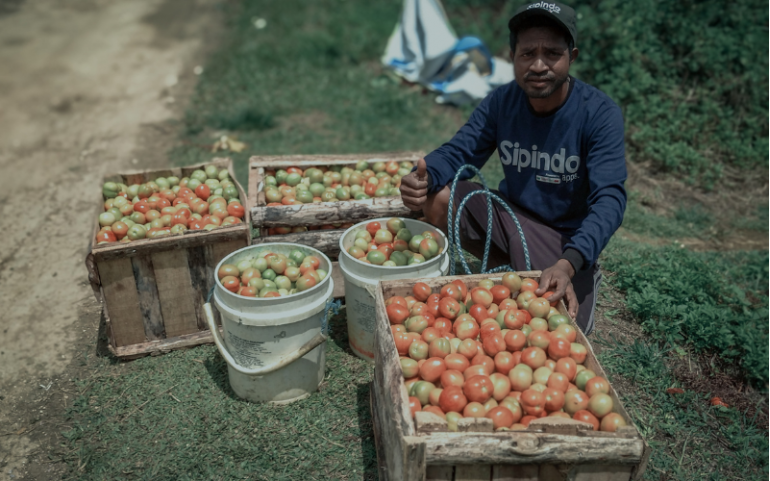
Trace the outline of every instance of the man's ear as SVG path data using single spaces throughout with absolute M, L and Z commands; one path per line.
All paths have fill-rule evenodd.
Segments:
M 515 51 L 511 50 L 509 52 L 509 57 L 511 61 L 512 63 L 514 59 L 514 52 Z
M 578 48 L 573 48 L 570 63 L 571 64 L 578 58 L 579 52 Z

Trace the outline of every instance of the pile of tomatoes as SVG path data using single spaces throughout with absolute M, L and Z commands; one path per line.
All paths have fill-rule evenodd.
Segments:
M 218 281 L 229 291 L 247 297 L 259 297 L 264 298 L 285 296 L 304 291 L 316 286 L 328 275 L 327 271 L 320 267 L 320 259 L 313 255 L 309 255 L 298 249 L 293 249 L 288 256 L 267 251 L 261 252 L 250 258 L 241 260 L 236 264 L 222 264 L 217 273 Z
M 287 205 L 367 199 L 374 197 L 383 197 L 401 195 L 399 190 L 401 178 L 411 172 L 414 165 L 410 162 L 382 161 L 371 163 L 361 160 L 354 167 L 333 166 L 329 167 L 321 166 L 308 168 L 304 170 L 299 167 L 290 167 L 286 169 L 270 170 L 266 172 L 265 185 L 265 194 L 268 205 Z
M 419 235 L 413 235 L 401 218 L 391 218 L 386 222 L 384 228 L 378 221 L 368 222 L 363 230 L 356 232 L 354 243 L 347 251 L 350 255 L 361 262 L 388 267 L 404 266 L 426 262 L 439 254 L 440 249 L 434 233 L 430 231 L 426 231 Z
M 386 309 L 408 392 L 411 412 L 429 411 L 447 420 L 450 430 L 457 430 L 457 421 L 464 417 L 485 417 L 491 419 L 497 431 L 525 429 L 533 419 L 548 416 L 571 418 L 590 423 L 594 429 L 613 432 L 626 423 L 622 416 L 615 412 L 608 381 L 582 365 L 587 355 L 586 347 L 576 341 L 577 331 L 566 317 L 548 302 L 549 293 L 536 297 L 537 281 L 510 272 L 503 275 L 501 285 L 484 279 L 472 290 L 460 279 L 445 285 L 435 294 L 426 283 L 415 283 L 411 297 L 394 296 L 386 301 Z
M 210 165 L 201 170 L 195 170 L 190 176 L 180 179 L 174 176 L 157 178 L 153 181 L 129 186 L 120 183 L 106 182 L 103 186 L 104 212 L 99 215 L 99 223 L 101 227 L 96 236 L 96 243 L 125 242 L 146 238 L 154 238 L 175 234 L 181 234 L 188 230 L 210 230 L 243 222 L 246 208 L 240 202 L 238 189 L 230 178 L 227 170 Z

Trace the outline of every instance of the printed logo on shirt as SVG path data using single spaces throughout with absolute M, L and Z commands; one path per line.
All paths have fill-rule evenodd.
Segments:
M 575 181 L 578 177 L 577 172 L 580 166 L 581 161 L 580 157 L 575 155 L 567 157 L 565 148 L 561 148 L 559 152 L 551 154 L 539 151 L 537 145 L 533 145 L 530 150 L 520 147 L 518 142 L 514 143 L 506 140 L 500 143 L 499 150 L 501 161 L 504 166 L 511 165 L 516 167 L 519 173 L 523 169 L 530 168 L 545 171 L 545 175 L 549 177 L 558 177 L 551 174 L 560 174 L 561 181 L 568 182 Z M 548 182 L 551 183 L 561 183 L 559 182 Z
M 549 11 L 549 12 L 558 14 L 560 12 L 560 8 L 556 4 L 544 2 L 540 1 L 542 2 L 535 3 L 528 6 L 527 9 L 537 8 L 541 8 Z
M 555 184 L 560 184 L 561 180 L 556 176 L 547 176 L 537 175 L 536 178 L 537 181 L 546 183 Z

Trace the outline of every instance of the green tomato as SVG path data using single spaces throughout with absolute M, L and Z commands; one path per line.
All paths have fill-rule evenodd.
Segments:
M 312 183 L 309 187 L 309 191 L 311 192 L 314 197 L 319 197 L 324 193 L 325 189 L 324 185 L 321 183 L 315 182 L 317 183 Z
M 105 198 L 112 198 L 116 197 L 119 192 L 119 188 L 116 182 L 107 182 L 103 184 L 103 189 L 102 191 Z
M 170 188 L 170 184 L 166 178 L 162 177 L 155 179 L 155 182 L 161 190 L 164 190 Z
M 364 230 L 359 230 L 361 231 L 357 231 L 355 235 L 355 239 L 359 239 L 359 238 L 363 239 L 368 243 L 372 241 L 372 237 L 370 233 L 368 231 Z
M 406 241 L 408 243 L 412 238 L 413 237 L 410 230 L 404 227 L 397 231 L 396 238 L 402 240 Z
M 345 189 L 344 187 L 340 187 L 336 189 L 336 193 L 335 194 L 337 199 L 340 200 L 349 200 L 350 198 L 350 191 Z
M 229 179 L 229 173 L 227 169 L 223 169 L 219 171 L 218 176 L 217 176 L 220 181 L 223 181 Z
M 390 195 L 390 189 L 388 188 L 379 188 L 377 189 L 376 189 L 374 197 L 378 198 L 380 197 L 384 197 Z
M 278 186 L 275 176 L 266 176 L 265 181 L 265 185 L 268 186 Z
M 106 212 L 112 213 L 116 220 L 121 218 L 123 215 L 119 209 L 115 207 L 109 208 Z
M 298 191 L 296 195 L 296 200 L 303 203 L 304 204 L 308 204 L 313 202 L 313 194 L 308 190 L 301 190 L 303 191 Z
M 274 282 L 279 289 L 291 289 L 292 285 L 292 284 L 291 280 L 287 277 L 282 275 L 276 277 Z
M 239 194 L 237 189 L 234 185 L 230 185 L 226 187 L 223 190 L 222 196 L 226 199 L 228 200 L 233 199 L 237 199 L 239 198 Z
M 286 184 L 293 187 L 298 185 L 302 180 L 302 176 L 300 174 L 296 173 L 292 173 L 287 175 L 285 180 Z
M 370 196 L 362 192 L 360 192 L 355 195 L 355 200 L 363 200 L 370 199 Z
M 422 235 L 415 235 L 408 241 L 409 249 L 413 251 L 414 252 L 419 252 L 419 248 L 420 244 L 424 238 Z
M 261 272 L 259 273 L 264 273 L 264 272 L 268 267 L 268 263 L 266 259 L 262 258 L 258 258 L 252 262 L 254 268 L 255 268 Z
M 238 268 L 239 274 L 242 274 L 245 270 L 253 267 L 252 262 L 252 261 L 248 259 L 244 259 L 237 263 L 236 266 Z
M 100 214 L 99 217 L 99 223 L 102 227 L 106 226 L 110 226 L 116 222 L 117 220 L 116 216 L 111 212 L 107 211 Z
M 188 230 L 188 228 L 183 224 L 177 224 L 172 227 L 171 228 L 170 230 L 172 234 L 182 234 Z
M 289 257 L 291 259 L 298 264 L 301 264 L 304 259 L 306 256 L 303 252 L 297 249 L 295 249 L 290 252 Z
M 277 285 L 272 280 L 263 278 L 263 282 L 265 286 L 273 289 L 277 289 Z
M 273 287 L 263 287 L 259 292 L 259 297 L 265 297 L 268 293 L 273 292 L 279 293 L 278 289 L 277 289 Z
M 197 180 L 201 183 L 203 183 L 208 177 L 205 171 L 203 170 L 195 170 L 190 176 L 191 180 L 193 179 Z
M 130 199 L 132 199 L 138 197 L 138 194 L 140 185 L 139 184 L 135 184 L 130 186 L 127 188 L 127 193 Z
M 360 172 L 361 172 L 368 169 L 369 168 L 369 164 L 365 160 L 361 160 L 356 163 L 355 169 Z
M 394 251 L 390 256 L 389 261 L 393 261 L 396 266 L 403 266 L 407 265 L 408 259 L 404 253 L 398 251 Z
M 397 265 L 394 261 L 390 260 L 386 260 L 382 265 L 385 267 L 396 267 Z
M 311 183 L 322 183 L 324 175 L 320 169 L 314 168 L 310 168 L 305 171 L 305 177 L 309 179 Z
M 187 188 L 191 189 L 191 190 L 195 191 L 196 188 L 202 184 L 202 183 L 203 182 L 198 179 L 192 178 L 187 182 Z
M 378 250 L 369 251 L 366 257 L 370 262 L 375 265 L 382 265 L 386 260 L 385 254 Z
M 166 179 L 170 186 L 175 187 L 173 186 L 178 186 L 180 182 L 180 180 L 178 177 L 174 176 L 170 176 L 166 178 Z
M 127 236 L 132 240 L 136 240 L 145 238 L 147 232 L 145 228 L 139 224 L 135 224 L 128 229 Z
M 322 202 L 337 202 L 338 200 L 336 196 L 336 193 L 334 192 L 325 191 L 321 196 Z
M 255 287 L 258 293 L 262 288 L 266 287 L 265 286 L 265 283 L 263 279 L 254 277 L 249 280 L 248 285 L 248 286 Z
M 367 251 L 369 244 L 366 240 L 358 238 L 360 239 L 354 239 L 354 246 L 358 248 L 363 250 L 364 252 L 368 252 Z
M 209 165 L 205 167 L 204 171 L 208 179 L 218 179 L 219 170 L 216 166 L 212 165 Z
M 419 251 L 421 255 L 428 259 L 435 257 L 438 253 L 439 249 L 438 243 L 433 239 L 429 239 L 425 238 L 420 244 L 419 247 Z
M 272 269 L 268 268 L 261 272 L 262 278 L 267 280 L 274 281 L 277 276 L 276 272 Z

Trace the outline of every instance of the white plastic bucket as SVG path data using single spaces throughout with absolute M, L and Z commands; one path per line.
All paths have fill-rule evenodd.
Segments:
M 374 362 L 375 296 L 378 281 L 436 277 L 447 275 L 449 268 L 448 243 L 444 234 L 431 224 L 407 218 L 403 219 L 407 228 L 416 236 L 428 230 L 433 232 L 440 249 L 437 256 L 423 263 L 404 266 L 386 267 L 360 262 L 348 253 L 348 249 L 352 246 L 357 232 L 365 228 L 368 223 L 378 221 L 384 226 L 390 218 L 369 219 L 348 229 L 340 239 L 339 266 L 345 279 L 345 299 L 349 344 L 354 353 L 364 359 Z
M 317 257 L 321 260 L 320 268 L 327 270 L 327 276 L 313 288 L 287 296 L 268 298 L 251 298 L 232 293 L 216 281 L 213 296 L 214 303 L 221 316 L 224 341 L 218 333 L 210 303 L 204 306 L 209 327 L 219 350 L 227 363 L 230 385 L 238 397 L 254 402 L 268 402 L 276 404 L 286 404 L 306 397 L 316 390 L 324 377 L 326 336 L 322 331 L 322 323 L 334 290 L 330 260 L 320 251 L 304 245 L 284 243 L 266 243 L 240 249 L 226 257 L 216 266 L 216 273 L 223 264 L 236 264 L 245 259 L 256 258 L 260 253 L 269 251 L 286 255 L 295 249 Z

